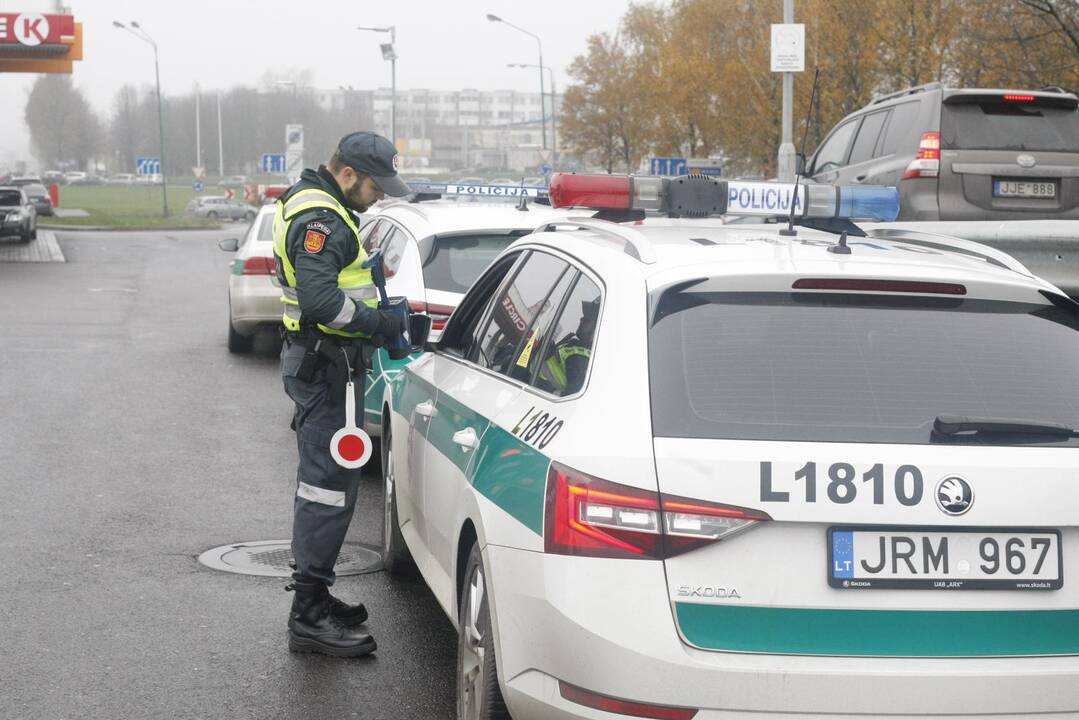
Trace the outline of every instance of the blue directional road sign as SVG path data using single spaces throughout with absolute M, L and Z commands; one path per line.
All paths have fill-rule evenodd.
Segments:
M 285 154 L 272 154 L 268 153 L 262 155 L 261 167 L 263 172 L 273 174 L 283 174 L 287 172 L 286 158 Z
M 650 175 L 667 176 L 673 176 L 684 175 L 686 172 L 686 159 L 679 157 L 655 157 L 651 159 L 650 170 Z
M 541 174 L 545 176 L 550 175 L 552 171 L 552 166 L 548 163 L 543 163 L 539 169 Z
M 139 175 L 152 175 L 161 173 L 161 162 L 159 157 L 138 157 L 136 160 L 136 173 Z
M 199 193 L 203 192 L 204 188 L 204 183 L 200 180 L 196 180 L 193 184 L 193 188 L 194 192 Z

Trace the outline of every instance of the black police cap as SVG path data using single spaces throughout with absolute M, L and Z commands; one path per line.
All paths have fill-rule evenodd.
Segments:
M 399 161 L 396 147 L 386 138 L 371 132 L 359 131 L 344 136 L 339 143 L 337 154 L 341 161 L 359 171 L 370 175 L 381 190 L 387 195 L 393 197 L 404 197 L 412 192 L 399 177 L 397 171 Z

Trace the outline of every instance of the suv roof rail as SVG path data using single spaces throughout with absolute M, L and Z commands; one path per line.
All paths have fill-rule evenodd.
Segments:
M 1041 87 L 1037 91 L 1050 92 L 1055 92 L 1065 94 L 1069 92 L 1063 88 L 1059 86 L 1051 85 Z
M 625 246 L 625 252 L 644 264 L 654 264 L 657 260 L 651 243 L 644 234 L 635 229 L 605 220 L 588 217 L 566 217 L 547 222 L 537 228 L 535 232 L 550 232 L 559 227 L 567 227 L 590 230 L 622 240 Z
M 943 86 L 939 81 L 935 81 L 888 94 L 875 99 L 871 103 L 873 105 L 908 95 L 924 92 L 931 90 L 939 89 Z
M 1033 278 L 1033 273 L 1011 255 L 981 243 L 940 234 L 904 228 L 886 227 L 867 228 L 867 237 L 894 240 L 911 244 L 947 250 L 982 259 L 994 265 Z

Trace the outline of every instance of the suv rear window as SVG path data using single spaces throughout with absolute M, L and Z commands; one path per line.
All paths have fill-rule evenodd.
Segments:
M 514 232 L 481 234 L 473 233 L 436 236 L 424 239 L 420 244 L 420 252 L 423 259 L 423 273 L 426 288 L 457 293 L 465 293 L 480 275 L 503 250 L 519 237 L 527 233 L 523 230 Z
M 659 300 L 649 339 L 650 379 L 654 435 L 665 437 L 854 442 L 928 443 L 935 417 L 948 414 L 981 417 L 1037 420 L 1079 426 L 1079 384 L 1069 380 L 1079 362 L 1079 312 L 1062 301 L 1061 306 L 972 299 L 827 293 L 699 293 L 671 290 Z
M 1016 102 L 996 102 L 988 100 L 976 102 L 948 102 L 943 105 L 941 122 L 942 146 L 949 149 L 974 149 L 1078 152 L 1079 148 L 1079 113 L 1077 109 Z

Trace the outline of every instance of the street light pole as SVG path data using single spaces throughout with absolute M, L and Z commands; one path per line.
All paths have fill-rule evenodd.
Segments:
M 542 70 L 546 70 L 549 74 L 551 89 L 552 130 L 552 160 L 557 162 L 557 115 L 556 106 L 557 92 L 555 88 L 555 83 L 553 71 L 549 66 L 540 66 Z M 536 67 L 535 65 L 523 63 L 509 63 L 506 67 L 523 68 Z
M 150 44 L 153 50 L 154 57 L 159 127 L 159 144 L 161 180 L 163 199 L 163 213 L 165 218 L 169 216 L 166 185 L 164 132 L 163 134 L 163 118 L 162 101 L 157 44 L 149 34 L 141 27 L 137 21 L 131 21 L 129 27 L 117 21 L 113 21 L 114 26 L 126 30 L 138 38 Z
M 488 13 L 485 17 L 492 22 L 499 22 L 532 37 L 537 42 L 539 53 L 539 71 L 541 94 L 542 147 L 545 151 L 547 148 L 547 135 L 546 110 L 544 106 L 546 93 L 545 89 L 543 73 L 542 42 L 538 35 L 513 24 L 505 20 L 498 16 Z
M 378 27 L 370 26 L 358 26 L 356 29 L 375 32 L 388 32 L 390 36 L 390 45 L 381 44 L 381 48 L 384 60 L 389 60 L 391 64 L 391 142 L 396 148 L 396 61 L 397 57 L 395 35 L 395 26 Z

